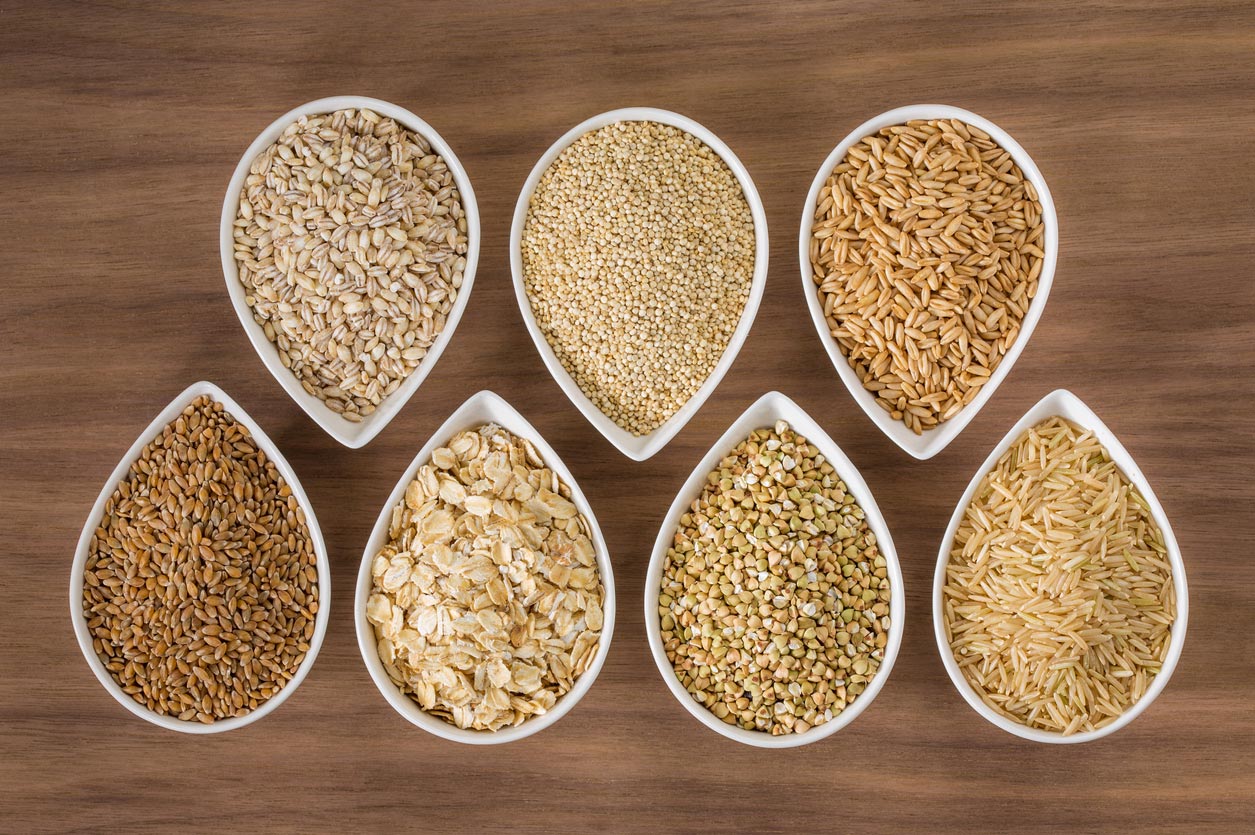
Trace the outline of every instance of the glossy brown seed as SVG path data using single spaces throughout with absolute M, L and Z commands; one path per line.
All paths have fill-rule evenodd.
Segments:
M 310 649 L 319 595 L 314 549 L 304 517 L 288 485 L 249 434 L 220 404 L 201 396 L 145 447 L 109 500 L 91 543 L 84 575 L 83 610 L 97 654 L 125 693 L 158 714 L 207 723 L 248 713 L 276 693 L 292 678 Z

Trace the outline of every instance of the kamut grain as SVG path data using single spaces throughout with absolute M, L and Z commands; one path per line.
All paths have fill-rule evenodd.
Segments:
M 863 384 L 890 415 L 918 433 L 934 428 L 973 401 L 1017 338 L 1036 289 L 1043 264 L 1044 230 L 1041 205 L 1035 190 L 1010 154 L 980 129 L 957 120 L 920 120 L 885 128 L 855 144 L 830 175 L 818 197 L 810 250 L 812 273 L 831 334 Z

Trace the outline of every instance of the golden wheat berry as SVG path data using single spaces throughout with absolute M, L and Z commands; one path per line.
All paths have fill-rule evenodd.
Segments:
M 352 423 L 368 416 L 420 365 L 444 327 L 462 284 L 467 252 L 467 222 L 452 172 L 424 137 L 366 109 L 349 109 L 298 118 L 253 161 L 241 193 L 233 230 L 235 259 L 251 314 L 277 349 L 281 363 L 297 377 L 304 390 Z
M 251 713 L 288 684 L 310 650 L 319 603 L 316 557 L 303 510 L 285 481 L 243 425 L 208 397 L 199 397 L 146 446 L 107 501 L 99 524 L 90 541 L 81 604 L 96 654 L 122 690 L 140 704 L 161 715 L 207 723 Z
M 946 634 L 962 674 L 989 707 L 1018 723 L 1064 735 L 1099 729 L 1112 722 L 1143 697 L 1166 658 L 1177 609 L 1172 574 L 1162 533 L 1140 492 L 1122 474 L 1092 432 L 1056 416 L 1031 428 L 1004 454 L 982 480 L 960 524 L 951 547 L 943 593 Z
M 874 393 L 877 404 L 918 434 L 954 416 L 975 398 L 1017 338 L 1043 268 L 1044 229 L 1039 195 L 1007 151 L 976 127 L 954 119 L 913 121 L 885 128 L 853 145 L 829 176 L 818 197 L 810 249 L 812 273 L 830 332 L 866 389 Z
M 646 121 L 626 121 L 588 132 L 562 151 L 545 172 L 530 199 L 521 241 L 525 288 L 536 322 L 560 363 L 583 392 L 612 421 L 637 436 L 652 432 L 678 411 L 707 380 L 730 343 L 748 299 L 755 258 L 754 224 L 749 205 L 736 177 L 717 153 L 691 134 L 672 126 Z
M 664 564 L 658 611 L 663 646 L 679 680 L 692 697 L 725 723 L 776 735 L 803 732 L 832 720 L 861 695 L 880 669 L 891 626 L 889 570 L 861 509 L 824 455 L 782 421 L 772 428 L 757 430 L 724 457 L 679 523 Z

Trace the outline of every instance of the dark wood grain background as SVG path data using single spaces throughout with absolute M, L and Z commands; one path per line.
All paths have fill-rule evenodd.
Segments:
M 1255 825 L 1255 487 L 1255 293 L 1252 282 L 1255 101 L 1255 6 L 1249 3 L 787 3 L 487 4 L 23 3 L 0 0 L 0 323 L 0 830 L 273 831 L 309 830 L 740 831 L 1250 831 Z M 642 628 L 642 580 L 657 527 L 682 479 L 741 409 L 769 388 L 783 390 L 814 415 L 862 470 L 886 515 L 904 565 L 908 612 L 903 650 L 882 695 L 851 727 L 811 747 L 775 752 L 746 748 L 704 729 L 675 703 L 652 664 Z M 501 391 L 548 437 L 588 493 L 610 545 L 622 605 L 610 657 L 594 688 L 569 716 L 544 733 L 504 747 L 470 748 L 434 738 L 403 722 L 374 689 L 355 646 L 350 595 L 369 527 L 403 467 L 453 408 L 482 387 Z M 75 643 L 66 606 L 70 561 L 86 513 L 119 456 L 171 396 L 202 377 L 224 386 L 274 438 L 303 480 L 326 535 L 334 571 L 331 630 L 308 679 L 275 714 L 239 732 L 197 739 L 158 729 L 127 714 L 94 680 Z M 845 133 L 881 110 L 924 101 L 966 106 L 1000 124 L 1031 152 L 1054 192 L 1062 229 L 1058 272 L 1045 315 L 1013 373 L 967 430 L 935 460 L 916 463 L 878 433 L 840 384 L 807 317 L 795 247 L 801 205 L 818 164 Z M 291 402 L 257 359 L 227 302 L 216 238 L 223 191 L 241 152 L 275 116 L 306 100 L 346 92 L 380 97 L 414 110 L 444 135 L 473 178 L 483 222 L 481 263 L 465 318 L 435 371 L 393 423 L 364 450 L 339 447 Z M 510 214 L 530 166 L 555 138 L 588 115 L 624 105 L 656 105 L 692 116 L 726 140 L 750 170 L 764 199 L 773 244 L 767 294 L 745 348 L 714 396 L 662 453 L 639 465 L 620 455 L 581 418 L 546 372 L 515 308 L 506 255 Z M 952 507 L 990 447 L 1031 404 L 1053 388 L 1070 387 L 1108 422 L 1146 472 L 1175 526 L 1190 574 L 1191 616 L 1183 660 L 1162 697 L 1125 731 L 1086 746 L 1035 746 L 999 731 L 968 709 L 946 677 L 932 637 L 928 599 L 935 556 Z

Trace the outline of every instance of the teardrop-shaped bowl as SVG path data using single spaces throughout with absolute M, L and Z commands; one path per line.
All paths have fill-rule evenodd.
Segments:
M 1043 313 L 1052 284 L 1058 253 L 1058 222 L 1052 197 L 1042 174 L 1026 151 L 1009 135 L 995 124 L 972 112 L 947 105 L 925 104 L 897 108 L 870 119 L 846 136 L 821 165 L 808 194 L 803 213 L 799 238 L 799 251 L 803 288 L 814 326 L 842 382 L 865 413 L 894 443 L 916 459 L 925 460 L 939 453 L 962 432 L 1006 378 L 1025 347 Z M 812 272 L 809 253 L 816 208 L 822 188 L 833 170 L 854 144 L 884 128 L 920 119 L 957 119 L 981 129 L 1009 153 L 1039 194 L 1044 228 L 1044 256 L 1036 293 L 1027 310 L 1017 337 L 977 396 L 952 417 L 939 425 L 918 435 L 878 405 L 872 392 L 867 390 L 830 332 Z
M 727 145 L 702 125 L 680 114 L 650 107 L 632 107 L 605 112 L 578 124 L 554 143 L 537 162 L 526 181 L 516 204 L 510 236 L 510 263 L 518 305 L 528 331 L 549 372 L 569 399 L 595 428 L 626 456 L 636 461 L 646 460 L 663 448 L 689 421 L 708 399 L 733 363 L 747 337 L 763 295 L 767 276 L 769 245 L 765 212 L 756 188 L 745 167 Z M 648 434 L 637 436 L 624 429 L 603 413 L 583 392 L 558 359 L 536 321 L 525 287 L 521 248 L 522 235 L 531 198 L 541 178 L 554 160 L 569 146 L 586 133 L 620 121 L 650 121 L 674 126 L 696 137 L 719 155 L 735 176 L 749 205 L 755 228 L 755 264 L 748 297 L 737 326 L 728 345 L 711 373 L 693 396 L 668 420 Z
M 1188 594 L 1184 564 L 1178 544 L 1164 510 L 1139 467 L 1111 430 L 1076 395 L 1061 389 L 1050 393 L 1029 410 L 1008 432 L 979 467 L 957 505 L 941 543 L 934 578 L 932 610 L 935 637 L 945 668 L 954 686 L 973 709 L 992 724 L 1014 735 L 1037 742 L 1066 744 L 1087 742 L 1109 735 L 1126 726 L 1145 710 L 1165 688 L 1179 660 L 1184 642 L 1188 617 Z M 966 511 L 983 479 L 1005 452 L 1030 428 L 1047 419 L 1059 416 L 1093 432 L 1119 470 L 1141 493 L 1162 533 L 1172 572 L 1177 611 L 1172 627 L 1167 657 L 1145 694 L 1116 720 L 1097 730 L 1069 735 L 1027 727 L 996 712 L 986 704 L 965 677 L 954 658 L 946 632 L 943 592 L 952 542 Z
M 406 468 L 383 507 L 368 541 L 359 570 L 355 600 L 355 620 L 359 650 L 374 683 L 393 709 L 411 723 L 428 732 L 445 739 L 468 744 L 498 744 L 519 740 L 551 726 L 569 712 L 592 686 L 605 661 L 613 634 L 615 618 L 615 593 L 613 573 L 607 547 L 593 511 L 574 476 L 536 429 L 503 398 L 488 390 L 482 390 L 463 403 L 432 436 Z M 552 711 L 526 719 L 519 725 L 492 731 L 463 729 L 425 711 L 391 680 L 379 656 L 374 626 L 367 620 L 366 609 L 373 585 L 371 566 L 375 556 L 388 542 L 392 511 L 403 499 L 407 487 L 414 479 L 420 466 L 430 461 L 432 451 L 448 442 L 453 435 L 485 423 L 494 423 L 535 445 L 544 462 L 571 490 L 571 500 L 588 521 L 595 552 L 596 563 L 604 590 L 603 609 L 604 616 L 599 647 L 594 659 L 569 692 L 560 697 Z
M 900 565 L 887 524 L 870 490 L 856 467 L 821 427 L 795 402 L 779 392 L 768 392 L 745 410 L 702 458 L 678 492 L 659 530 L 645 580 L 644 611 L 648 643 L 657 667 L 669 690 L 686 710 L 707 727 L 735 741 L 762 748 L 788 748 L 816 742 L 846 727 L 871 704 L 889 677 L 901 645 L 905 618 L 905 593 Z M 834 469 L 860 507 L 886 561 L 891 587 L 890 610 L 891 626 L 881 666 L 864 692 L 848 707 L 830 721 L 802 733 L 777 735 L 740 728 L 723 722 L 686 691 L 676 675 L 663 645 L 659 615 L 659 601 L 664 563 L 681 518 L 701 492 L 709 474 L 730 451 L 757 429 L 772 427 L 779 420 L 786 421 L 791 428 L 814 445 Z
M 173 399 L 152 421 L 123 456 L 105 483 L 84 525 L 72 564 L 69 593 L 71 618 L 78 643 L 92 671 L 106 691 L 134 715 L 164 728 L 189 734 L 211 734 L 237 729 L 261 719 L 288 699 L 308 674 L 324 640 L 330 616 L 330 569 L 325 543 L 311 504 L 295 473 L 278 448 L 255 421 L 219 387 L 202 380 L 190 386 Z M 315 618 L 315 628 L 309 651 L 291 679 L 278 693 L 245 716 L 222 719 L 209 724 L 159 714 L 140 704 L 122 690 L 97 655 L 82 607 L 84 576 L 92 538 L 101 521 L 106 503 L 146 446 L 180 415 L 185 408 L 203 395 L 221 404 L 232 417 L 249 430 L 258 448 L 271 460 L 304 511 L 307 525 L 316 556 L 319 609 Z
M 220 253 L 223 272 L 231 301 L 240 322 L 261 361 L 291 398 L 325 431 L 340 443 L 350 448 L 361 448 L 381 432 L 405 405 L 434 367 L 453 335 L 468 303 L 477 266 L 480 241 L 480 223 L 475 195 L 465 169 L 444 139 L 428 124 L 410 111 L 382 100 L 357 96 L 336 96 L 308 102 L 282 115 L 261 133 L 247 149 L 237 166 L 226 192 L 220 222 Z M 392 119 L 411 131 L 424 137 L 445 162 L 459 191 L 467 225 L 467 250 L 462 282 L 444 325 L 421 362 L 403 381 L 393 393 L 384 398 L 374 412 L 355 423 L 332 410 L 321 400 L 305 390 L 296 375 L 282 364 L 277 346 L 270 341 L 245 300 L 247 292 L 240 280 L 234 253 L 233 228 L 239 206 L 241 192 L 253 161 L 299 117 L 327 113 L 349 108 L 365 108 Z

